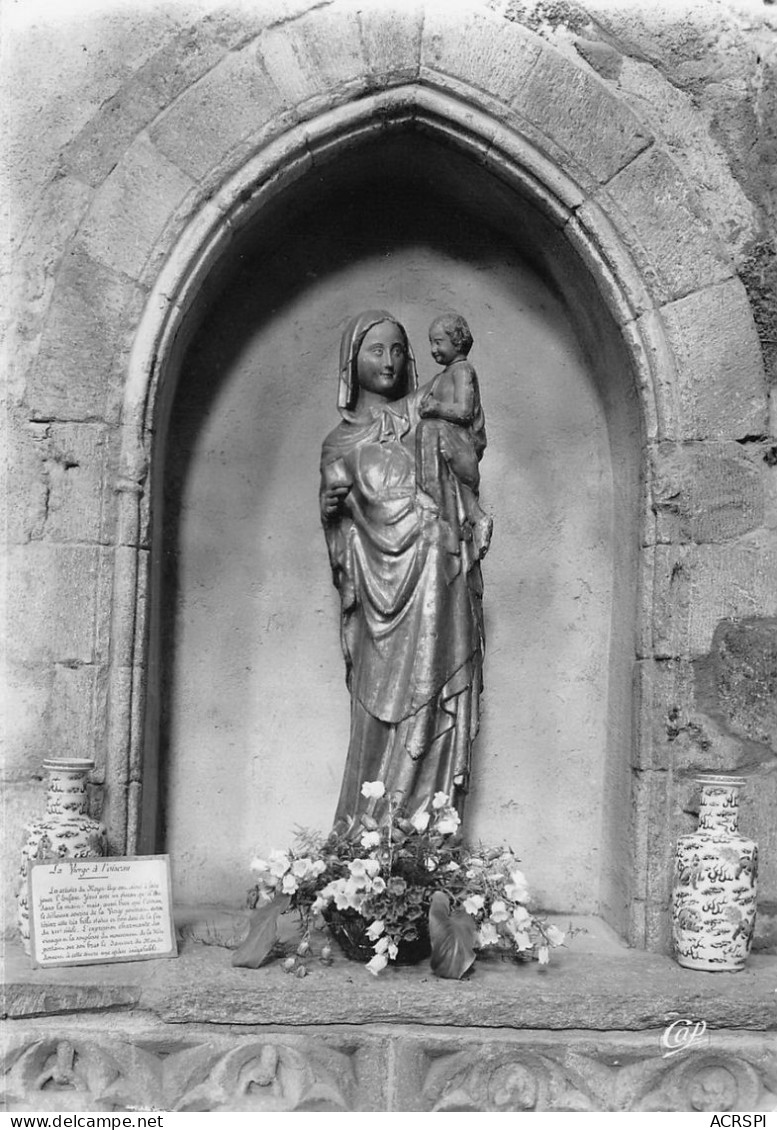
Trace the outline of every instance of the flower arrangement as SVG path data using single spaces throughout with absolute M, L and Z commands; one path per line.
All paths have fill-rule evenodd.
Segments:
M 461 977 L 474 962 L 477 950 L 495 947 L 524 961 L 536 957 L 542 965 L 548 963 L 550 950 L 564 942 L 564 933 L 528 911 L 529 890 L 517 858 L 508 850 L 467 847 L 460 837 L 460 819 L 446 793 L 438 792 L 408 816 L 389 798 L 388 811 L 380 823 L 368 813 L 325 836 L 301 832 L 293 850 L 271 852 L 267 859 L 254 858 L 251 867 L 257 878 L 248 900 L 255 913 L 248 937 L 233 959 L 235 965 L 259 966 L 274 953 L 279 915 L 293 909 L 299 914 L 303 940 L 297 953 L 308 954 L 310 928 L 324 921 L 349 956 L 365 961 L 367 970 L 377 975 L 392 961 L 410 961 L 431 954 L 432 971 L 441 977 Z M 361 794 L 376 801 L 386 795 L 382 781 L 364 782 Z

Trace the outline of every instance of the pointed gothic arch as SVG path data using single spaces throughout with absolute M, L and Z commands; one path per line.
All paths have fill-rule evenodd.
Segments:
M 570 256 L 580 263 L 620 333 L 630 364 L 627 380 L 639 399 L 643 438 L 642 469 L 648 497 L 652 471 L 651 452 L 660 440 L 701 439 L 748 430 L 749 415 L 759 412 L 760 372 L 751 314 L 739 281 L 694 204 L 681 239 L 650 241 L 634 222 L 631 209 L 655 210 L 657 176 L 673 208 L 688 202 L 693 191 L 647 132 L 603 84 L 520 28 L 489 18 L 478 24 L 480 52 L 459 50 L 449 66 L 443 48 L 431 68 L 435 39 L 429 22 L 412 50 L 413 68 L 395 66 L 388 79 L 356 92 L 308 51 L 305 94 L 296 113 L 273 130 L 264 122 L 210 171 L 208 191 L 189 192 L 183 214 L 172 212 L 139 274 L 149 293 L 133 339 L 121 412 L 121 469 L 115 485 L 120 505 L 113 589 L 106 806 L 114 847 L 131 852 L 137 843 L 144 769 L 144 733 L 154 675 L 146 596 L 153 542 L 151 506 L 155 451 L 175 384 L 176 370 L 206 292 L 230 249 L 264 209 L 312 171 L 369 142 L 412 130 L 446 145 L 544 217 Z M 663 938 L 649 916 L 666 898 L 666 882 L 646 865 L 647 856 L 666 835 L 666 777 L 654 773 L 649 729 L 637 727 L 631 758 L 639 775 L 634 805 L 633 915 L 628 934 L 633 944 L 660 946 Z M 662 547 L 657 546 L 650 508 L 642 507 L 636 663 L 638 694 L 649 694 L 651 662 L 684 653 L 689 626 L 677 623 L 663 641 L 653 630 L 653 605 L 665 599 Z M 727 308 L 731 338 L 741 343 L 740 413 L 724 415 L 716 405 L 720 389 L 727 387 L 729 359 L 712 357 L 706 340 L 723 304 Z M 581 94 L 589 99 L 592 88 L 599 100 L 593 121 L 614 120 L 617 132 L 604 125 L 598 148 L 586 142 L 579 120 Z M 530 119 L 544 82 L 542 66 L 556 75 L 555 104 L 542 124 Z M 109 211 L 102 205 L 112 189 L 105 185 L 96 195 L 84 224 L 95 247 Z M 517 61 L 514 75 L 492 68 L 494 53 Z M 316 12 L 306 15 L 305 44 L 315 41 Z M 523 102 L 514 92 L 528 90 L 521 67 L 538 90 Z M 265 40 L 266 68 L 277 67 Z M 701 389 L 699 353 L 706 365 Z

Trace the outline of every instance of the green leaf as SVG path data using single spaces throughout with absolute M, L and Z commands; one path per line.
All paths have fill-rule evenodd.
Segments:
M 287 910 L 290 903 L 290 896 L 284 895 L 274 899 L 268 904 L 254 911 L 247 938 L 233 955 L 231 964 L 236 967 L 259 968 L 269 957 L 278 936 L 278 917 Z
M 434 974 L 443 978 L 460 979 L 475 962 L 474 944 L 477 931 L 475 923 L 471 916 L 461 908 L 451 912 L 449 899 L 441 891 L 435 891 L 432 896 L 429 912 L 429 929 L 431 944 L 431 967 Z

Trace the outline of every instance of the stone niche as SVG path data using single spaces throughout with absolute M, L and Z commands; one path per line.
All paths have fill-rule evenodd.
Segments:
M 241 904 L 252 852 L 288 844 L 296 823 L 326 828 L 334 811 L 349 724 L 337 614 L 316 504 L 320 440 L 334 425 L 339 336 L 350 313 L 382 304 L 406 322 L 423 377 L 431 376 L 426 327 L 442 307 L 459 307 L 472 323 L 491 441 L 483 463 L 483 501 L 497 529 L 485 567 L 488 639 L 484 713 L 468 815 L 471 836 L 510 843 L 547 910 L 599 918 L 546 968 L 482 959 L 472 980 L 440 982 L 424 964 L 373 979 L 340 956 L 301 981 L 274 963 L 259 971 L 231 968 L 229 950 L 184 940 L 178 960 L 41 970 L 9 944 L 4 999 L 9 1031 L 0 1063 L 9 1108 L 39 1110 L 774 1110 L 776 1101 L 774 955 L 757 951 L 738 975 L 682 970 L 667 954 L 672 845 L 695 825 L 692 778 L 700 769 L 748 775 L 742 826 L 763 849 L 761 921 L 774 923 L 777 847 L 774 824 L 775 444 L 754 311 L 769 351 L 769 284 L 742 261 L 749 238 L 766 248 L 774 213 L 742 195 L 743 169 L 760 194 L 769 166 L 770 47 L 753 14 L 746 35 L 719 4 L 666 38 L 664 13 L 606 20 L 601 7 L 521 4 L 293 0 L 242 6 L 201 4 L 111 20 L 115 40 L 96 16 L 70 36 L 37 33 L 15 57 L 42 78 L 23 90 L 20 266 L 28 278 L 15 354 L 14 441 L 23 455 L 11 484 L 13 656 L 26 700 L 10 775 L 8 843 L 41 808 L 40 754 L 64 750 L 96 758 L 95 781 L 114 854 L 169 850 L 178 902 Z M 690 1054 L 665 1057 L 665 1034 L 676 1022 L 708 1026 Z M 753 122 L 753 142 L 727 151 L 726 121 Z M 38 93 L 55 109 L 44 127 Z
M 163 376 L 163 404 L 153 466 L 154 557 L 152 637 L 160 700 L 149 711 L 145 778 L 159 780 L 159 795 L 147 786 L 143 846 L 172 853 L 178 899 L 187 903 L 241 902 L 253 853 L 289 844 L 296 825 L 327 829 L 334 814 L 348 739 L 349 705 L 339 644 L 337 604 L 318 515 L 318 467 L 321 439 L 335 425 L 339 338 L 346 319 L 362 307 L 387 307 L 407 325 L 422 381 L 437 371 L 428 351 L 427 325 L 443 309 L 461 310 L 472 325 L 490 442 L 482 466 L 482 501 L 496 524 L 492 548 L 485 564 L 487 643 L 483 716 L 466 819 L 471 838 L 510 844 L 522 859 L 539 902 L 550 911 L 601 916 L 623 936 L 632 892 L 630 785 L 642 440 L 634 374 L 620 335 L 589 274 L 550 220 L 499 178 L 421 131 L 410 129 L 354 146 L 295 182 L 244 227 L 187 316 L 175 368 Z

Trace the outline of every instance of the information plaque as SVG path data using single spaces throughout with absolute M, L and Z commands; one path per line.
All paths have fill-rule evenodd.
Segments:
M 113 857 L 69 860 L 33 865 L 29 873 L 29 897 L 32 959 L 36 966 L 74 965 L 131 961 L 177 956 L 172 910 L 169 855 L 140 857 Z

